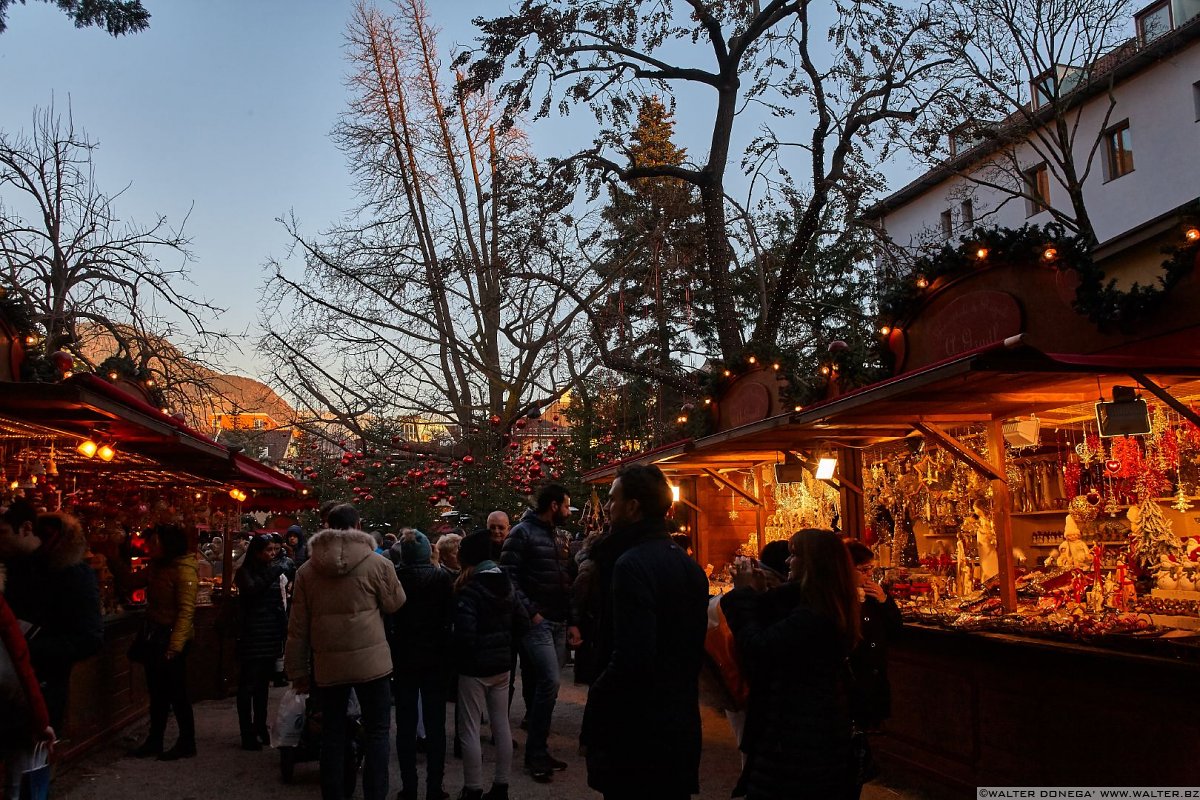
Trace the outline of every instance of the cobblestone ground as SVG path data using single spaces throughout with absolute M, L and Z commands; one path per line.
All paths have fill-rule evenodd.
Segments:
M 233 698 L 196 704 L 198 758 L 169 763 L 127 758 L 124 753 L 142 740 L 147 723 L 137 723 L 57 776 L 52 796 L 66 800 L 186 800 L 260 798 L 289 798 L 315 800 L 320 796 L 317 762 L 297 764 L 293 783 L 286 785 L 280 781 L 277 753 L 268 747 L 261 752 L 241 751 Z M 538 784 L 521 770 L 523 749 L 514 753 L 514 774 L 510 795 L 515 800 L 548 800 L 560 798 L 600 798 L 587 788 L 584 760 L 577 756 L 577 739 L 587 687 L 564 684 L 555 714 L 550 751 L 570 764 L 567 770 L 555 773 L 552 783 Z M 700 799 L 726 800 L 739 772 L 740 760 L 728 726 L 720 713 L 705 709 Z M 877 781 L 865 787 L 862 800 L 926 800 L 922 792 Z M 444 788 L 455 798 L 462 786 L 461 762 L 449 757 Z M 514 734 L 523 748 L 524 732 L 518 730 L 520 698 L 514 705 Z M 485 744 L 485 785 L 490 785 L 492 752 Z M 393 758 L 390 784 L 393 797 L 400 787 L 397 766 Z M 272 689 L 272 712 L 283 690 Z M 173 729 L 168 731 L 168 746 L 174 739 Z M 424 776 L 423 763 L 417 769 Z M 361 784 L 355 796 L 361 798 Z

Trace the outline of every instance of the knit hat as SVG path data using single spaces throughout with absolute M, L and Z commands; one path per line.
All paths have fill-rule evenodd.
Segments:
M 425 534 L 418 530 L 410 528 L 403 530 L 399 542 L 402 562 L 409 566 L 429 563 L 431 558 L 431 545 Z
M 464 566 L 476 566 L 484 561 L 493 560 L 493 543 L 487 530 L 473 532 L 463 538 L 459 547 L 459 562 Z
M 303 528 L 299 525 L 292 525 L 287 529 L 286 533 L 290 535 L 295 534 L 298 538 L 303 539 Z

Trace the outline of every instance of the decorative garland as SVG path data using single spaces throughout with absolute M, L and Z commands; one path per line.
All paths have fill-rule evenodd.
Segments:
M 959 277 L 983 266 L 1010 265 L 1026 266 L 1035 265 L 1060 271 L 1073 270 L 1080 280 L 1072 307 L 1103 331 L 1128 331 L 1155 312 L 1178 282 L 1193 269 L 1200 249 L 1200 236 L 1190 235 L 1183 244 L 1165 247 L 1163 251 L 1168 257 L 1162 264 L 1163 272 L 1152 285 L 1133 284 L 1128 290 L 1118 289 L 1114 278 L 1105 282 L 1106 273 L 1093 260 L 1089 250 L 1078 237 L 1070 235 L 1057 222 L 1043 226 L 1027 225 L 1015 230 L 1002 228 L 977 228 L 961 239 L 957 248 L 946 243 L 938 253 L 915 260 L 909 279 L 891 286 L 880 301 L 880 331 L 886 336 L 892 327 L 909 322 L 925 302 L 927 291 L 938 279 Z M 1200 229 L 1193 227 L 1188 231 L 1200 234 Z M 1198 202 L 1191 211 L 1200 209 Z

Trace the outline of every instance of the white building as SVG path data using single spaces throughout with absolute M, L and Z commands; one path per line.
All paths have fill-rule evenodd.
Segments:
M 1158 252 L 1159 236 L 1177 224 L 1177 211 L 1200 195 L 1200 0 L 1159 0 L 1139 12 L 1135 19 L 1137 37 L 1095 66 L 1092 82 L 1066 97 L 1073 103 L 1083 103 L 1074 157 L 1081 175 L 1096 136 L 1102 136 L 1096 163 L 1084 184 L 1084 198 L 1099 245 L 1094 257 L 1100 260 L 1120 251 L 1130 280 L 1141 276 L 1163 258 Z M 1035 201 L 977 183 L 968 176 L 983 177 L 983 167 L 998 149 L 986 141 L 965 150 L 951 146 L 952 158 L 867 210 L 864 215 L 895 245 L 911 250 L 958 241 L 958 237 L 975 226 L 1014 228 L 1027 224 L 1043 225 L 1052 221 L 1052 214 Z M 1071 209 L 1066 188 L 1055 180 L 1042 158 L 1026 141 L 1015 150 L 1027 190 L 1057 209 Z M 1105 124 L 1111 75 L 1115 104 Z M 1061 67 L 1059 79 L 1068 84 L 1074 68 Z

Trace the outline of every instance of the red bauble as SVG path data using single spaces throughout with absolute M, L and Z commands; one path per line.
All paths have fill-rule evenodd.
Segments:
M 59 372 L 67 372 L 73 370 L 74 366 L 74 358 L 70 353 L 59 349 L 50 355 L 50 359 L 52 363 Z
M 369 493 L 365 495 L 362 497 L 363 501 L 368 502 L 372 501 L 375 499 L 373 495 Z
M 473 464 L 475 460 L 472 455 L 468 454 L 462 458 L 462 464 L 469 466 Z
M 534 450 L 532 454 L 531 453 L 532 458 L 536 461 L 542 461 L 544 456 L 541 450 Z
M 399 436 L 392 436 L 391 441 L 393 445 L 400 444 L 401 440 L 403 439 Z
M 383 467 L 383 463 L 376 461 L 378 462 L 373 462 L 372 467 L 372 468 L 377 469 L 379 469 Z
M 440 498 L 435 494 L 428 497 L 428 501 L 431 506 L 436 504 Z
M 515 425 L 518 429 L 522 429 L 526 427 L 529 421 L 523 417 L 519 418 L 515 421 Z
M 514 441 L 509 443 L 509 448 L 512 450 L 518 450 L 520 446 L 518 442 Z
M 491 425 L 496 426 L 500 425 L 501 421 L 501 416 L 494 414 L 489 417 L 489 421 Z
M 462 490 L 459 494 L 460 498 L 466 498 L 469 496 L 469 492 L 466 490 Z

